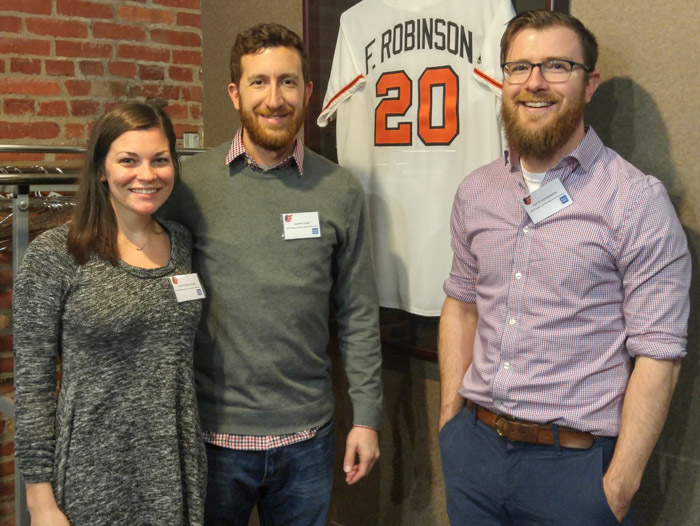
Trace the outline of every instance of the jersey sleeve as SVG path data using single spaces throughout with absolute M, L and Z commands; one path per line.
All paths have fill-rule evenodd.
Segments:
M 341 18 L 340 28 L 337 41 L 329 80 L 323 104 L 323 109 L 317 120 L 318 126 L 325 127 L 334 117 L 339 106 L 365 85 L 365 77 L 362 72 L 344 29 L 345 18 L 343 14 Z
M 501 96 L 502 86 L 502 72 L 500 64 L 500 47 L 501 39 L 507 24 L 515 15 L 511 0 L 501 0 L 498 5 L 492 19 L 487 28 L 482 48 L 476 65 L 473 71 L 475 77 L 478 82 L 488 88 L 499 97 Z

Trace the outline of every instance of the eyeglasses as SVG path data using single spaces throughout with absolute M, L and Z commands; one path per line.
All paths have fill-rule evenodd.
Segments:
M 530 63 L 526 61 L 507 62 L 501 65 L 506 82 L 510 84 L 522 84 L 528 81 L 534 68 L 539 67 L 541 74 L 545 81 L 552 83 L 560 83 L 565 82 L 569 79 L 574 66 L 578 66 L 588 73 L 593 69 L 584 64 L 568 60 L 558 59 L 552 59 L 538 63 Z

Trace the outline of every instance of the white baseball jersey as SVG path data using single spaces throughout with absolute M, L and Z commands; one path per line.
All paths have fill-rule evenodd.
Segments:
M 338 162 L 360 178 L 367 196 L 372 228 L 380 305 L 429 316 L 439 315 L 445 297 L 441 286 L 451 267 L 449 220 L 453 197 L 461 180 L 474 169 L 499 157 L 503 151 L 500 117 L 500 39 L 507 23 L 515 14 L 510 0 L 364 0 L 343 13 L 323 110 L 317 121 L 322 128 L 336 115 Z

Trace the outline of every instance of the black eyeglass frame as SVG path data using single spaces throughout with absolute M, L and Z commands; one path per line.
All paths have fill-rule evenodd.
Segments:
M 568 64 L 572 67 L 566 79 L 554 81 L 544 79 L 548 81 L 546 82 L 561 83 L 568 81 L 575 66 L 581 67 L 584 71 L 588 73 L 592 72 L 595 69 L 584 64 L 566 59 L 549 59 L 539 63 L 532 63 L 525 61 L 514 61 L 502 63 L 501 66 L 505 81 L 514 84 L 523 84 L 528 81 L 535 68 L 540 67 L 540 73 L 544 78 L 544 74 L 542 70 L 542 65 L 552 62 L 563 62 Z M 506 73 L 506 67 L 511 64 L 527 64 L 531 67 L 528 76 L 521 82 L 514 83 L 509 79 L 513 76 Z

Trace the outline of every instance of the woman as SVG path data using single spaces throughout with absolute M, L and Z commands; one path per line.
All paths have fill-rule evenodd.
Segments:
M 197 413 L 192 370 L 193 337 L 202 306 L 200 301 L 178 301 L 174 276 L 190 273 L 191 237 L 177 222 L 157 222 L 152 215 L 170 195 L 179 170 L 173 127 L 164 111 L 144 103 L 125 103 L 105 113 L 94 127 L 86 154 L 76 209 L 71 223 L 43 233 L 29 247 L 16 280 L 14 296 L 14 329 L 16 422 L 15 457 L 25 482 L 32 525 L 202 525 L 206 462 Z M 60 392 L 56 397 L 56 356 L 61 357 L 62 377 Z

